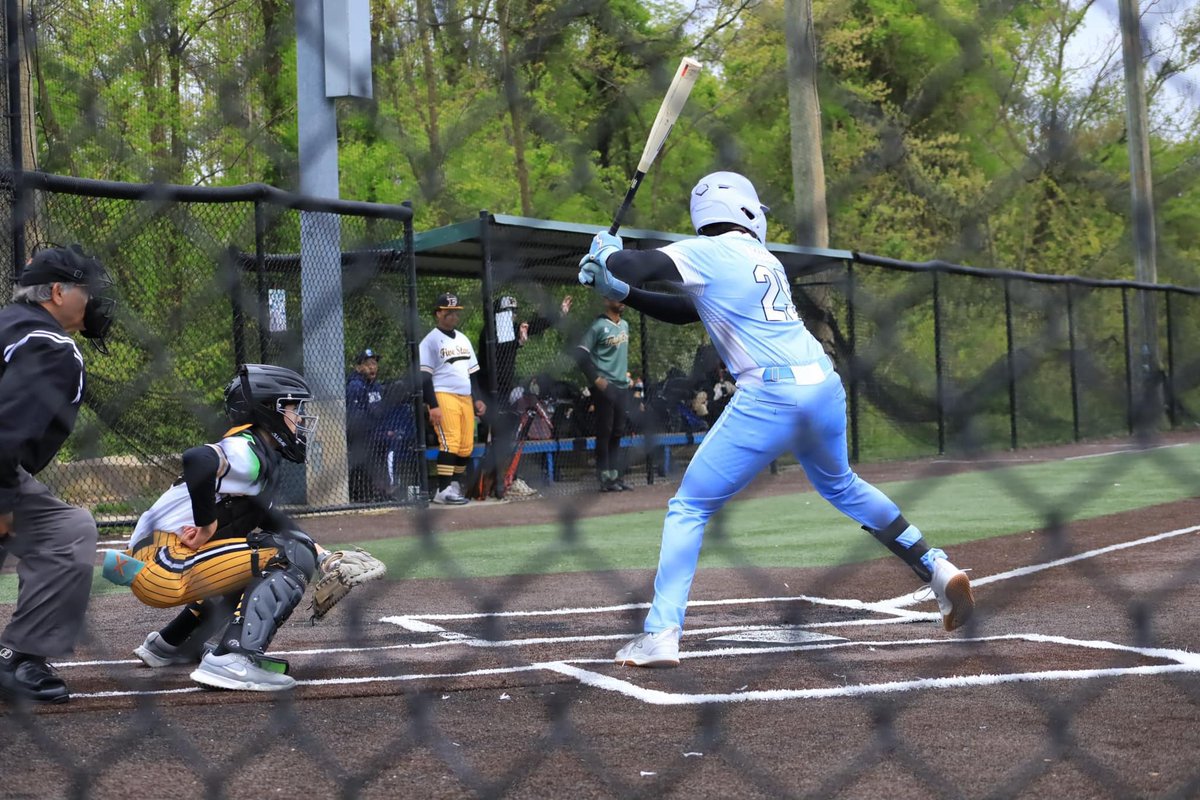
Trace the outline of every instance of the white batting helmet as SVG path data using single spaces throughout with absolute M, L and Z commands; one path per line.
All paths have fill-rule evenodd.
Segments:
M 766 213 L 770 210 L 760 202 L 753 184 L 746 178 L 738 173 L 721 171 L 712 173 L 700 179 L 690 195 L 690 212 L 692 224 L 698 233 L 705 226 L 720 222 L 727 222 L 740 225 L 752 231 L 759 241 L 765 243 L 767 234 Z

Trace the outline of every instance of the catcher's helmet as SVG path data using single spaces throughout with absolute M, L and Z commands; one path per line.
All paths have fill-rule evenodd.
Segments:
M 279 445 L 281 456 L 298 464 L 305 461 L 308 440 L 316 430 L 317 416 L 307 413 L 307 404 L 312 398 L 312 393 L 302 376 L 287 368 L 264 364 L 243 364 L 225 391 L 225 410 L 231 424 L 238 425 L 252 424 L 262 427 Z M 290 427 L 284 414 L 286 406 L 294 406 L 295 431 Z
M 752 232 L 765 245 L 767 235 L 766 214 L 769 209 L 760 202 L 755 188 L 749 180 L 740 174 L 729 172 L 714 172 L 700 179 L 692 191 L 690 199 L 690 217 L 697 234 L 706 226 L 717 223 L 726 222 L 737 224 Z

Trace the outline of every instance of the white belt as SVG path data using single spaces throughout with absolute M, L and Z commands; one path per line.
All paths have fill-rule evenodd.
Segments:
M 764 367 L 745 371 L 738 376 L 737 381 L 738 386 L 759 386 L 772 383 L 782 383 L 800 385 L 816 385 L 822 383 L 834 371 L 832 361 L 826 356 L 810 364 L 795 366 Z

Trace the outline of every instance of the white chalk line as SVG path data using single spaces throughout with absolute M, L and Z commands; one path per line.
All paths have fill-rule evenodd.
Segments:
M 931 679 L 806 690 L 769 690 L 722 695 L 681 695 L 641 689 L 628 682 L 569 666 L 578 663 L 612 663 L 607 659 L 559 661 L 462 673 L 318 679 L 313 681 L 298 681 L 298 685 L 330 685 L 459 677 L 545 669 L 577 677 L 582 683 L 624 693 L 654 704 L 669 704 L 796 699 L 917 690 L 923 688 L 986 685 L 1036 680 L 1074 680 L 1101 677 L 1200 671 L 1200 656 L 1183 651 L 1126 646 L 1104 641 L 1085 641 L 1035 634 L 1012 634 L 994 637 L 902 640 L 891 642 L 841 642 L 773 647 L 724 648 L 680 654 L 683 659 L 769 654 L 854 646 L 938 645 L 1015 639 L 1130 652 L 1178 661 L 1177 665 L 1093 670 L 1053 671 Z M 396 616 L 380 620 L 421 632 L 435 632 L 445 637 L 440 641 L 360 648 L 323 648 L 278 652 L 282 656 L 358 653 L 462 645 L 481 647 L 505 647 L 623 639 L 629 634 L 613 634 L 492 641 L 452 632 L 420 620 L 449 620 L 604 613 L 649 608 L 647 603 L 610 606 L 521 611 Z M 896 615 L 900 607 L 924 601 L 909 594 L 888 601 L 870 602 L 804 596 L 690 601 L 689 606 L 714 606 L 803 601 Z M 1199 531 L 1200 525 L 1163 533 L 973 580 L 975 586 L 1025 575 L 1099 555 Z M 726 626 L 688 631 L 690 636 L 792 627 L 801 628 L 891 624 L 938 616 L 909 612 L 883 620 L 869 619 L 794 626 Z M 151 694 L 181 694 L 203 690 L 190 688 L 177 689 L 83 693 L 75 697 L 115 697 Z M 60 662 L 57 667 L 139 664 L 136 660 Z
M 1144 453 L 1151 452 L 1157 450 L 1189 446 L 1193 443 L 1187 442 L 1183 443 L 1168 444 L 1151 447 L 1140 447 L 1133 445 L 1127 448 L 1076 456 L 1066 457 L 1062 461 L 1071 461 L 1125 454 Z
M 1095 549 L 1051 561 L 1019 568 L 979 578 L 971 577 L 972 588 L 999 581 L 1015 578 L 1110 553 L 1200 531 L 1200 524 L 1153 535 L 1139 539 Z M 931 598 L 917 597 L 911 593 L 875 604 L 886 607 L 903 607 L 931 600 Z
M 947 689 L 997 685 L 1021 682 L 1075 680 L 1136 675 L 1141 676 L 1197 672 L 1196 666 L 1170 665 L 1088 670 L 1063 670 L 1042 672 L 963 676 L 812 689 L 781 689 L 746 691 L 734 693 L 694 694 L 675 693 L 643 688 L 620 679 L 561 663 L 547 664 L 547 668 L 575 678 L 585 685 L 616 692 L 652 705 L 687 705 L 760 701 L 774 701 L 841 698 L 933 689 Z
M 1006 634 L 971 638 L 824 642 L 811 644 L 773 647 L 736 647 L 680 653 L 685 660 L 705 658 L 787 653 L 850 648 L 878 648 L 932 645 L 966 645 L 1005 641 L 1024 641 L 1132 653 L 1147 657 L 1174 660 L 1177 664 L 1088 670 L 1055 670 L 994 675 L 959 676 L 800 690 L 777 689 L 718 694 L 679 694 L 641 688 L 627 681 L 575 666 L 581 664 L 613 664 L 610 659 L 572 659 L 456 672 L 420 673 L 385 676 L 342 677 L 298 680 L 297 686 L 342 686 L 453 679 L 532 672 L 548 671 L 572 677 L 587 685 L 623 694 L 650 704 L 665 705 L 834 698 L 938 688 L 959 688 L 1041 680 L 1075 680 L 1132 675 L 1153 675 L 1169 673 L 1200 672 L 1200 655 L 1171 649 L 1128 646 L 1102 641 L 1036 634 Z M 200 687 L 145 690 L 118 690 L 72 694 L 77 699 L 183 694 L 209 691 Z

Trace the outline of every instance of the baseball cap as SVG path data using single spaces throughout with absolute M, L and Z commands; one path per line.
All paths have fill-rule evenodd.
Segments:
M 446 310 L 462 310 L 463 306 L 459 302 L 458 296 L 453 293 L 442 293 L 437 298 L 435 306 L 435 311 Z
M 359 352 L 355 359 L 355 364 L 360 364 L 369 359 L 381 360 L 379 354 L 371 348 L 366 348 Z
M 35 253 L 19 275 L 18 282 L 20 286 L 34 286 L 58 282 L 81 284 L 91 287 L 102 277 L 107 279 L 102 266 L 96 259 L 86 255 L 78 248 L 53 247 L 42 249 Z
M 515 297 L 508 295 L 500 297 L 497 301 L 497 310 L 505 310 L 518 308 L 518 302 Z

